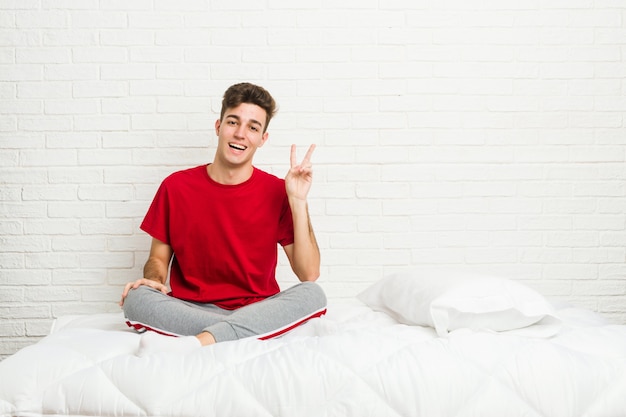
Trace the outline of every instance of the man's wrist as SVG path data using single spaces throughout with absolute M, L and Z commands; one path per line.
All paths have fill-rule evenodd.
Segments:
M 144 277 L 145 280 L 156 282 L 156 283 L 164 285 L 164 283 L 160 278 L 156 277 Z
M 302 198 L 288 196 L 288 201 L 292 209 L 297 208 L 301 208 L 306 209 L 308 205 L 307 199 L 306 198 L 302 199 Z

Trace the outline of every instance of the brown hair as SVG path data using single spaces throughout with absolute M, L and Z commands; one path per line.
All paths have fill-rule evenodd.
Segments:
M 265 133 L 271 119 L 277 111 L 276 104 L 269 92 L 262 87 L 249 83 L 239 83 L 228 88 L 224 94 L 222 102 L 222 106 L 220 116 L 220 120 L 222 120 L 227 109 L 236 107 L 244 103 L 254 104 L 265 110 L 266 114 L 266 122 L 263 128 Z

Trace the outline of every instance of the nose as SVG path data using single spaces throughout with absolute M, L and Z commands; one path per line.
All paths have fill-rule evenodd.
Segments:
M 238 138 L 243 138 L 244 136 L 244 131 L 245 127 L 243 124 L 239 124 L 235 130 L 234 135 Z

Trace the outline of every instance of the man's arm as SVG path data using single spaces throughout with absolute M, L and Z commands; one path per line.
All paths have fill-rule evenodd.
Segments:
M 312 182 L 312 167 L 310 159 L 316 145 L 311 145 L 301 164 L 297 164 L 296 158 L 295 145 L 291 146 L 291 167 L 285 179 L 286 188 L 294 225 L 294 243 L 283 247 L 292 268 L 300 281 L 316 281 L 320 274 L 320 252 L 310 220 L 308 209 L 307 198 Z
M 160 282 L 162 284 L 166 284 L 167 278 L 169 264 L 173 254 L 172 248 L 167 244 L 157 239 L 153 238 L 152 241 L 149 257 L 143 269 L 143 277 L 149 280 Z
M 294 210 L 294 205 L 291 205 L 294 224 L 294 243 L 284 247 L 284 250 L 289 260 L 291 266 L 300 281 L 316 281 L 320 274 L 320 254 L 315 235 L 310 222 L 306 202 L 304 202 L 302 207 Z
M 168 290 L 165 284 L 167 280 L 168 269 L 170 261 L 173 255 L 173 250 L 169 245 L 153 237 L 149 257 L 144 267 L 143 272 L 144 277 L 129 283 L 125 287 L 120 302 L 120 306 L 122 306 L 127 295 L 131 289 L 135 289 L 142 285 L 148 286 L 158 290 L 167 295 Z

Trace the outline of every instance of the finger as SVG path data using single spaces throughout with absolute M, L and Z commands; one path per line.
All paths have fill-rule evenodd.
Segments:
M 315 143 L 314 145 L 313 143 L 309 148 L 302 162 L 302 165 L 310 166 L 310 160 L 313 153 L 316 147 Z
M 290 156 L 290 164 L 291 168 L 293 168 L 297 165 L 296 152 L 296 145 L 294 144 L 291 145 Z
M 144 279 L 139 279 L 135 281 L 127 283 L 124 288 L 122 295 L 121 300 L 119 304 L 122 306 L 124 302 L 124 301 L 131 289 L 137 289 L 139 286 L 144 285 Z
M 312 164 L 303 162 L 302 164 L 297 167 L 297 171 L 302 174 L 312 174 Z
M 123 307 L 124 301 L 130 289 L 130 286 L 133 284 L 131 283 L 127 283 L 124 288 L 119 305 Z

